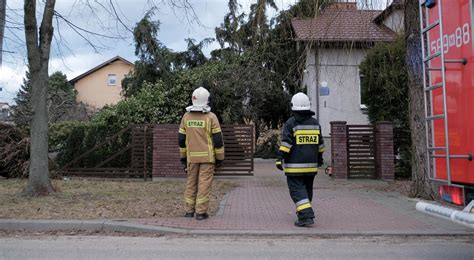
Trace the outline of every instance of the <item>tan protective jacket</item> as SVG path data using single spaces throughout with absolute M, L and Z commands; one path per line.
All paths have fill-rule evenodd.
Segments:
M 211 112 L 206 113 L 198 112 L 187 112 L 182 118 L 179 130 L 179 135 L 180 157 L 183 158 L 187 158 L 187 163 L 213 163 L 217 160 L 224 160 L 224 147 L 220 125 L 217 116 Z

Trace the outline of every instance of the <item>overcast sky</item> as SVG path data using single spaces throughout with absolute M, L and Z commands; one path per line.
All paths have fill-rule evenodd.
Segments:
M 60 70 L 71 79 L 80 74 L 113 57 L 119 55 L 132 62 L 136 60 L 134 53 L 133 39 L 131 33 L 125 30 L 116 19 L 112 19 L 113 15 L 108 14 L 109 6 L 101 7 L 96 4 L 92 10 L 85 5 L 86 0 L 56 0 L 56 11 L 77 26 L 95 32 L 116 36 L 120 35 L 123 39 L 89 37 L 100 48 L 95 50 L 61 19 L 55 20 L 55 37 L 53 44 L 50 62 L 50 73 Z M 223 20 L 224 15 L 228 12 L 227 0 L 188 0 L 192 5 L 194 12 L 199 19 L 199 24 L 194 20 L 182 9 L 165 4 L 168 0 L 153 0 L 160 5 L 152 19 L 161 21 L 158 38 L 166 46 L 175 51 L 181 51 L 186 49 L 185 38 L 193 38 L 198 41 L 208 37 L 215 37 L 214 30 Z M 15 96 L 22 83 L 26 67 L 26 54 L 24 42 L 23 19 L 23 0 L 7 0 L 7 27 L 5 34 L 4 49 L 10 53 L 3 53 L 3 65 L 0 69 L 0 85 L 3 89 L 0 93 L 0 102 L 11 102 Z M 151 0 L 112 0 L 116 9 L 124 24 L 131 28 L 140 20 L 149 9 Z M 280 10 L 285 9 L 298 0 L 274 0 Z M 375 3 L 377 9 L 385 7 L 387 0 L 358 0 L 363 2 Z M 244 12 L 248 13 L 249 6 L 257 0 L 239 0 Z M 214 42 L 204 51 L 208 54 L 212 49 L 219 48 L 218 44 Z M 107 5 L 111 0 L 95 0 L 89 2 L 98 2 Z M 268 16 L 274 16 L 277 12 L 271 11 Z

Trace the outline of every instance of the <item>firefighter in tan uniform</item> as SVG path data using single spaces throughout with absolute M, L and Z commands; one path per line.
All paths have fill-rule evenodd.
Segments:
M 182 118 L 179 130 L 179 142 L 181 162 L 187 168 L 187 175 L 185 197 L 186 212 L 185 217 L 193 217 L 196 212 L 196 220 L 202 220 L 208 218 L 209 197 L 215 168 L 221 166 L 224 159 L 224 147 L 221 129 L 218 119 L 214 113 L 210 112 L 210 108 L 208 104 L 209 93 L 205 88 L 201 87 L 192 92 L 192 105 L 186 108 L 187 112 Z

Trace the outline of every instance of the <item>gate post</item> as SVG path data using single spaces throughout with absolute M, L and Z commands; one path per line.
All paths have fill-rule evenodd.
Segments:
M 380 121 L 375 124 L 375 131 L 376 153 L 376 162 L 377 176 L 381 179 L 387 181 L 393 181 L 395 173 L 394 155 L 393 124 L 387 121 Z
M 347 135 L 347 121 L 330 121 L 331 129 L 331 155 L 332 173 L 335 178 L 340 179 L 348 179 L 348 172 Z

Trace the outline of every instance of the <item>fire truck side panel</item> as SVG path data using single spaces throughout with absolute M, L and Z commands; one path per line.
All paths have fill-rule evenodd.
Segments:
M 434 28 L 429 32 L 428 47 L 430 55 L 441 50 L 441 39 L 444 45 L 443 50 L 445 60 L 454 60 L 467 59 L 467 64 L 455 63 L 446 63 L 445 67 L 446 93 L 450 155 L 466 155 L 474 153 L 474 63 L 473 52 L 474 48 L 473 35 L 473 10 L 474 0 L 442 0 L 443 37 L 439 38 L 439 28 Z M 451 159 L 451 182 L 469 185 L 474 185 L 474 162 L 466 159 Z M 438 147 L 445 146 L 444 120 L 434 120 L 434 145 Z M 439 88 L 432 91 L 433 101 L 433 114 L 438 115 L 444 112 L 443 90 Z M 437 179 L 447 180 L 446 158 L 435 158 L 435 170 Z M 430 84 L 435 84 L 442 81 L 441 72 L 437 71 L 430 71 Z M 430 24 L 438 19 L 438 6 L 429 9 L 428 20 Z M 441 58 L 436 58 L 429 62 L 431 67 L 440 67 Z M 436 151 L 435 155 L 443 155 L 445 151 Z

